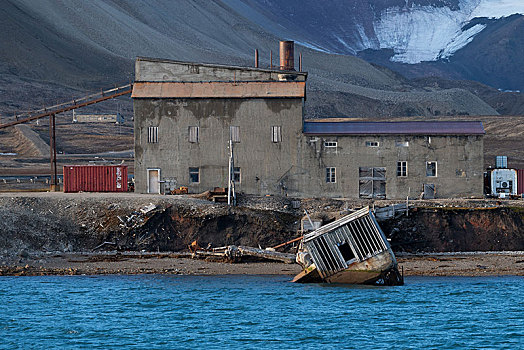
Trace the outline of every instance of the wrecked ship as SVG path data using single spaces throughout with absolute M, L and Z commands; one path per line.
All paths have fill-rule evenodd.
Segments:
M 403 277 L 399 271 L 397 262 L 389 243 L 368 206 L 317 229 L 305 235 L 302 242 L 302 249 L 297 255 L 297 262 L 303 267 L 303 271 L 294 278 L 292 282 L 311 283 L 325 282 L 329 283 L 360 284 L 403 285 Z

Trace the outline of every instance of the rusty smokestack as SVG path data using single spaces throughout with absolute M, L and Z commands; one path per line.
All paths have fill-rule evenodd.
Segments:
M 280 70 L 289 71 L 294 71 L 294 41 L 280 41 Z
M 258 49 L 255 49 L 255 68 L 259 68 L 259 54 Z

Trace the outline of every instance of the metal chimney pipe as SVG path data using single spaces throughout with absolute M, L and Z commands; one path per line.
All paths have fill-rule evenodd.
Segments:
M 299 72 L 302 72 L 302 53 L 300 53 L 299 56 Z
M 273 59 L 272 50 L 270 50 L 270 69 L 273 69 Z
M 280 41 L 280 70 L 289 71 L 294 71 L 294 41 Z
M 255 68 L 259 68 L 259 54 L 258 49 L 255 49 Z

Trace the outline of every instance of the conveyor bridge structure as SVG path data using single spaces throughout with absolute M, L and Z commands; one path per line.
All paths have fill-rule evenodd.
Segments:
M 37 110 L 16 115 L 14 121 L 8 122 L 0 125 L 0 130 L 17 125 L 44 118 L 49 116 L 50 154 L 51 176 L 51 191 L 57 190 L 57 179 L 56 148 L 55 117 L 58 114 L 81 108 L 132 93 L 133 87 L 133 83 L 113 88 L 83 97 L 47 107 Z

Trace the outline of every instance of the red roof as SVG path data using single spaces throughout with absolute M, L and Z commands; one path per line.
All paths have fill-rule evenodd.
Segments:
M 355 122 L 339 121 L 335 122 L 323 121 L 304 121 L 303 133 L 307 135 L 484 135 L 485 131 L 481 121 L 412 121 L 390 122 Z

